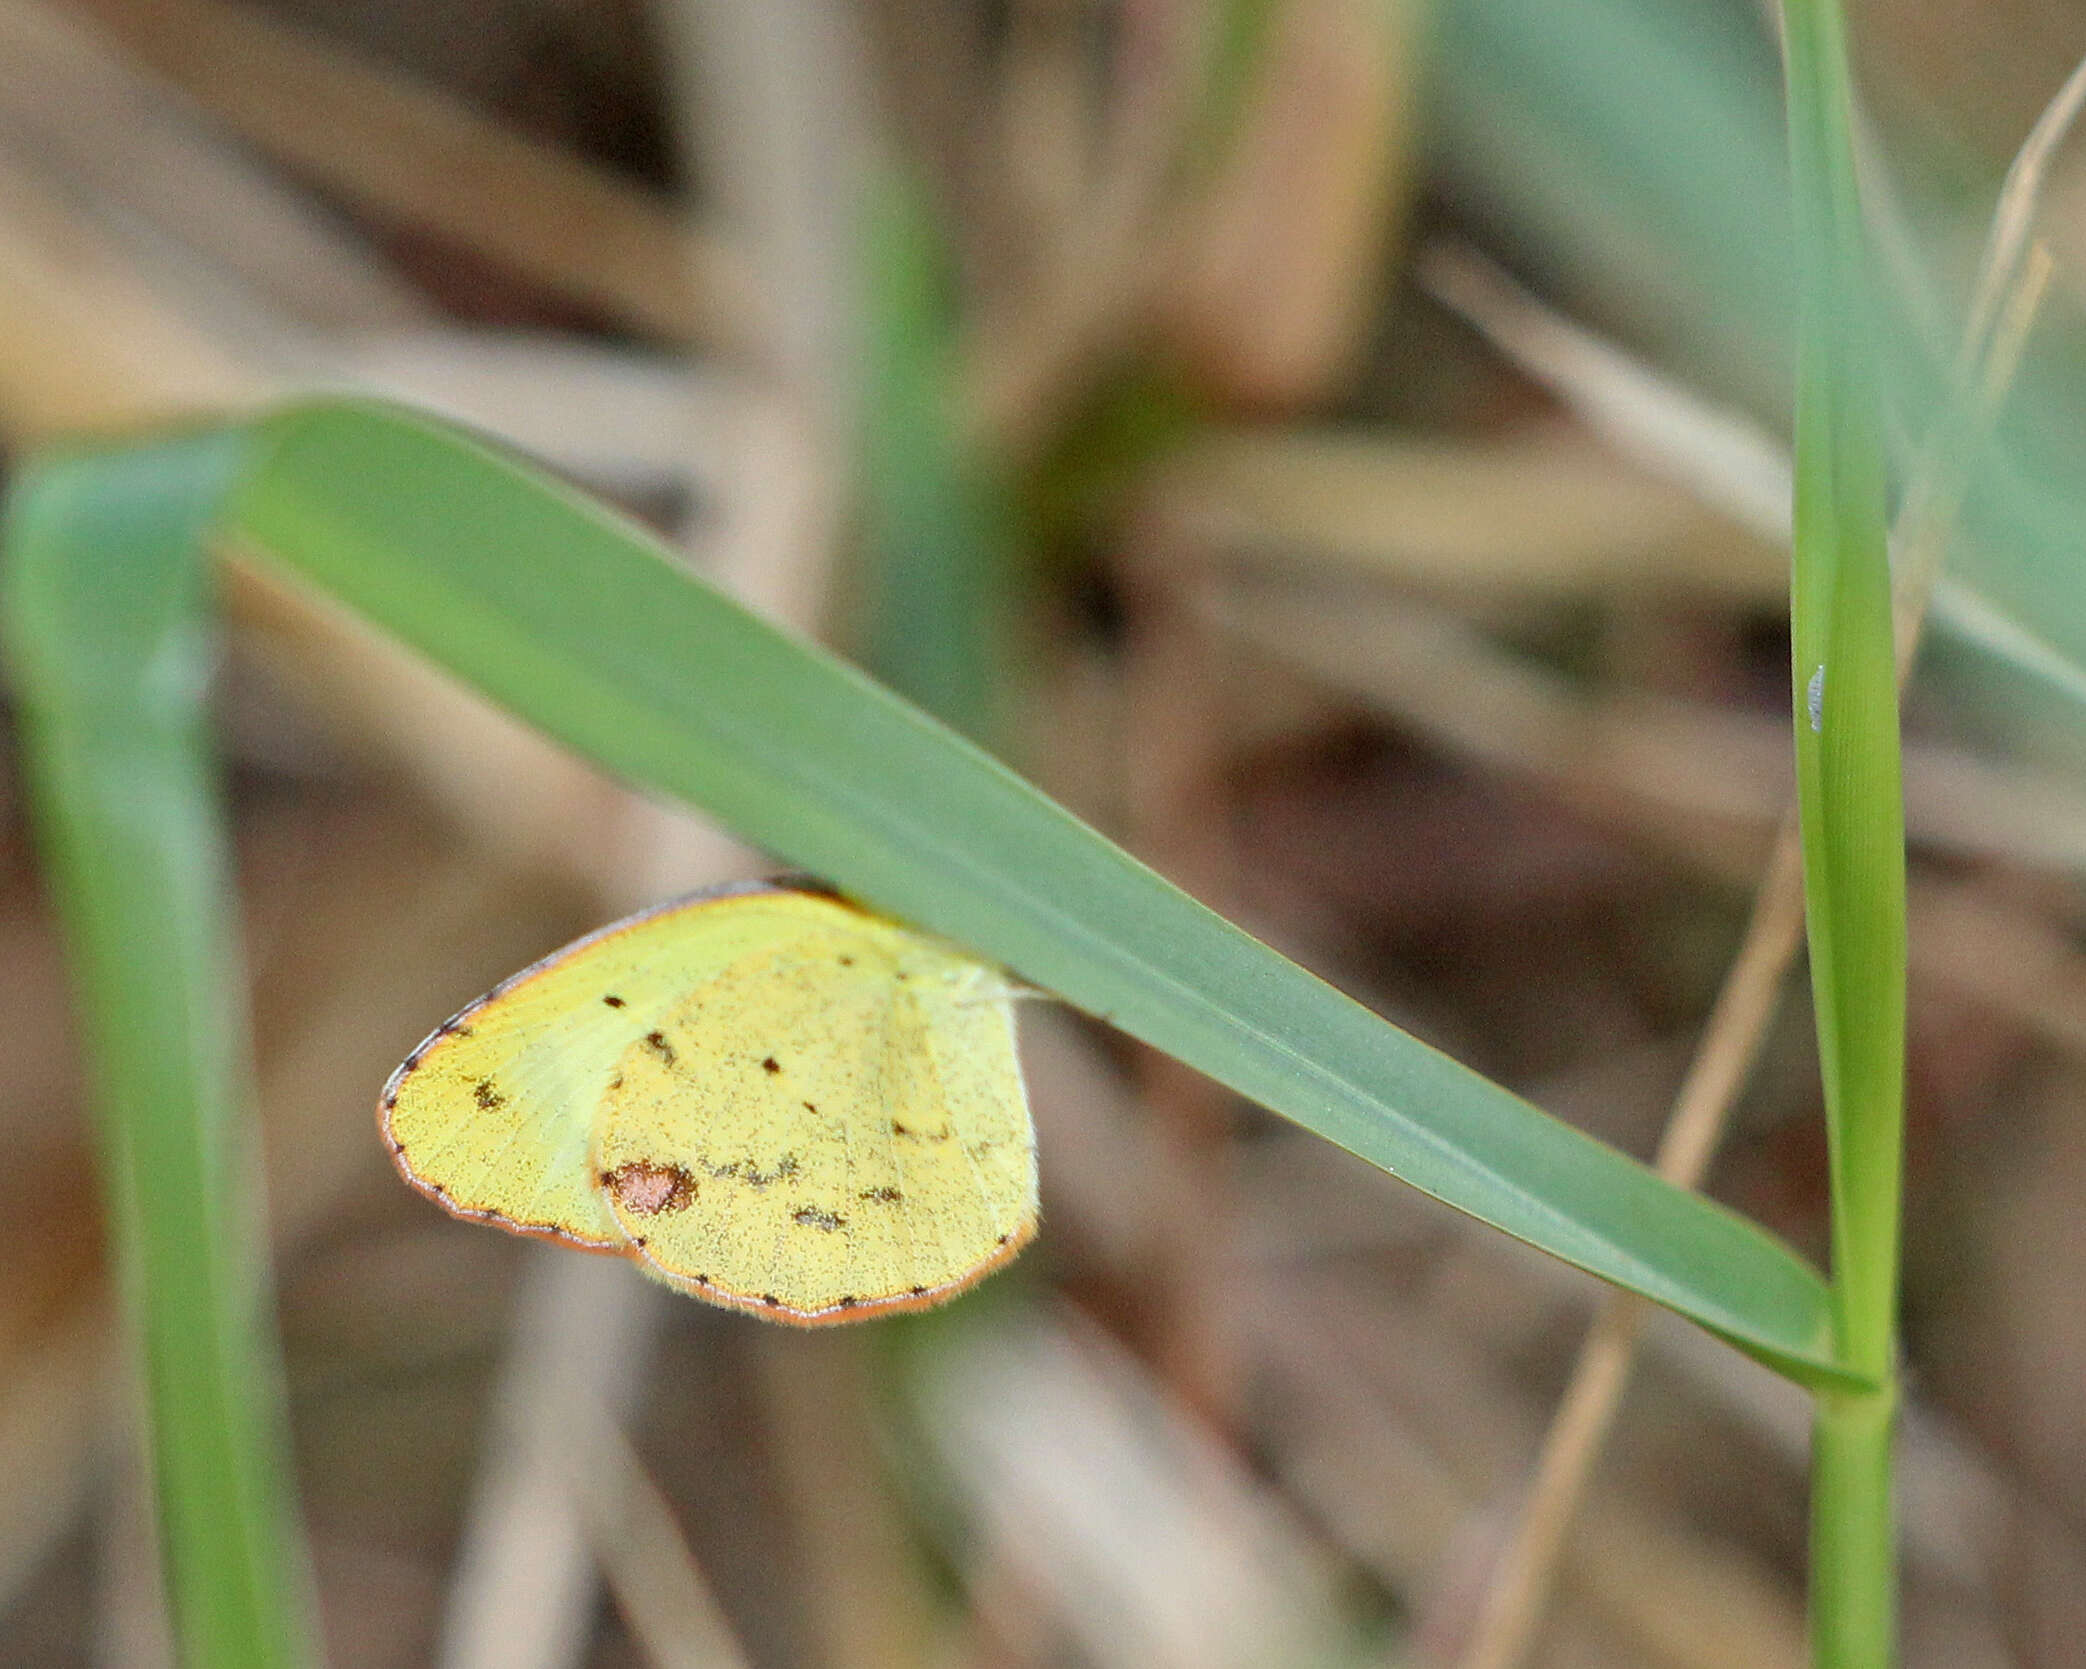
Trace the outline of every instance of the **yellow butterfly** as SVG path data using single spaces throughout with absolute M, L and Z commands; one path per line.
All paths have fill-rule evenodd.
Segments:
M 930 1306 L 959 1293 L 1011 1258 L 1034 1236 L 1038 1214 L 1034 1136 L 1016 1051 L 1011 989 L 1005 975 L 948 945 L 825 893 L 784 883 L 727 886 L 647 910 L 579 940 L 508 979 L 434 1031 L 392 1074 L 378 1106 L 382 1133 L 405 1179 L 457 1216 L 635 1259 L 653 1277 L 715 1303 L 798 1324 L 820 1324 Z

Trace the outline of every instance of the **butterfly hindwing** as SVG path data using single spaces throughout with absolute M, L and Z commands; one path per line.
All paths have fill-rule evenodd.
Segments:
M 738 964 L 692 996 L 662 1029 L 667 1044 L 626 1055 L 621 1088 L 611 1097 L 597 1156 L 615 1214 L 660 1278 L 718 1301 L 802 1320 L 922 1305 L 950 1295 L 1005 1259 L 1034 1232 L 1034 1162 L 1006 992 L 974 963 L 869 917 L 837 913 L 830 927 Z

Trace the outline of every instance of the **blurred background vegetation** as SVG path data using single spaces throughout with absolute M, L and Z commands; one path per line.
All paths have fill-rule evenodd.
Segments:
M 533 454 L 679 539 L 702 572 L 871 665 L 1209 901 L 1441 1047 L 1613 1142 L 1648 1154 L 1730 957 L 1789 786 L 1785 496 L 1791 281 L 1772 25 L 1745 0 L 0 0 L 0 446 L 239 409 L 309 387 L 372 389 L 442 410 Z M 631 1272 L 449 1222 L 396 1180 L 369 1114 L 387 1070 L 436 1020 L 510 970 L 618 909 L 761 865 L 552 751 L 326 610 L 238 574 L 219 702 L 233 782 L 298 1466 L 331 1662 L 344 1666 L 1448 1664 L 1464 1647 L 1597 1293 L 1566 1273 L 1076 1018 L 1035 1003 L 1023 1021 L 1044 1160 L 1045 1238 L 1020 1266 L 946 1314 L 801 1336 L 654 1292 Z M 2038 225 L 2055 273 L 2000 434 L 1978 454 L 1930 655 L 1906 707 L 1914 897 L 1904 1493 L 1908 1664 L 2060 1665 L 2086 1636 L 2086 898 L 2086 707 L 2086 170 L 2059 158 Z M 167 1654 L 58 953 L 19 815 L 9 816 L 0 930 L 0 1663 L 151 1667 Z M 1802 1662 L 1803 1396 L 1684 1327 L 1657 1325 L 1573 1535 L 1540 1662 L 1746 1668 Z M 2086 47 L 2086 8 L 2020 0 L 1861 0 L 1851 7 L 1892 345 L 1893 416 L 1908 471 L 1945 382 L 1991 204 L 2013 149 Z M 1740 1104 L 1715 1191 L 1815 1254 L 1823 1241 L 1823 1136 L 1800 990 Z

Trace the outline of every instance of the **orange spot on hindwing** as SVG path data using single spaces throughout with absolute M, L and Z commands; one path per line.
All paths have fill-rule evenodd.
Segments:
M 633 1214 L 650 1216 L 686 1208 L 696 1198 L 697 1184 L 688 1171 L 677 1165 L 666 1165 L 641 1160 L 624 1163 L 604 1175 L 603 1182 L 619 1205 Z

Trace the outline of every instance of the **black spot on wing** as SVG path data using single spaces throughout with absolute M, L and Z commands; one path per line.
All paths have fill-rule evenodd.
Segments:
M 755 1159 L 748 1157 L 721 1163 L 705 1159 L 698 1161 L 708 1175 L 719 1180 L 735 1180 L 757 1189 L 772 1185 L 776 1181 L 794 1177 L 802 1167 L 799 1154 L 788 1152 L 778 1158 L 771 1169 L 763 1170 Z

